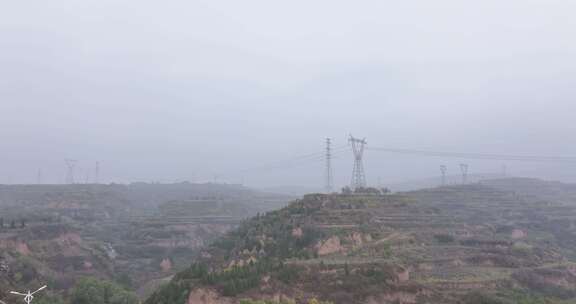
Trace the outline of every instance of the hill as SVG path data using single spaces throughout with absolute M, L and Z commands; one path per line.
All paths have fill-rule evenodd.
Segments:
M 422 303 L 439 304 L 464 303 L 568 303 L 576 298 L 576 243 L 576 202 L 561 194 L 538 196 L 538 183 L 547 186 L 545 182 L 518 179 L 492 181 L 479 184 L 435 188 L 390 195 L 308 195 L 284 208 L 254 217 L 201 251 L 188 269 L 176 275 L 170 283 L 161 288 L 147 300 L 146 304 L 238 303 L 242 298 L 295 301 L 300 304 L 316 298 L 337 303 Z M 517 186 L 528 182 L 537 184 L 524 187 Z
M 79 278 L 86 276 L 115 281 L 133 290 L 176 273 L 189 265 L 189 257 L 207 243 L 238 225 L 244 218 L 285 205 L 289 197 L 256 191 L 237 185 L 201 184 L 180 183 L 176 184 L 149 184 L 140 183 L 127 185 L 0 185 L 0 299 L 4 299 L 4 292 L 10 288 L 33 288 L 48 282 L 50 290 L 64 295 Z

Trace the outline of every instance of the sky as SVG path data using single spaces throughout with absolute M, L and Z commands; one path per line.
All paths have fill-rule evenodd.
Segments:
M 227 182 L 255 186 L 300 185 L 321 188 L 325 166 L 320 158 L 296 164 L 284 160 L 323 151 L 326 136 L 332 138 L 335 148 L 334 177 L 337 187 L 350 182 L 353 158 L 346 141 L 348 134 L 367 139 L 368 146 L 459 152 L 575 156 L 576 70 L 576 2 L 563 0 L 489 0 L 481 1 L 439 0 L 375 1 L 304 0 L 280 1 L 258 0 L 235 1 L 57 0 L 5 1 L 0 6 L 0 183 L 63 183 L 65 176 L 64 158 L 78 160 L 75 175 L 77 181 L 93 181 L 95 163 L 100 162 L 100 182 L 166 181 Z M 369 184 L 388 183 L 438 176 L 441 163 L 448 166 L 449 174 L 456 174 L 461 161 L 469 163 L 471 173 L 500 172 L 504 164 L 511 174 L 576 182 L 576 164 L 510 162 L 409 156 L 366 150 L 364 164 Z M 262 169 L 270 164 L 279 165 L 277 169 Z

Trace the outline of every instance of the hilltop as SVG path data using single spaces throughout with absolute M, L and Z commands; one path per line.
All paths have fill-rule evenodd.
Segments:
M 538 184 L 551 188 L 547 183 L 533 180 L 511 179 L 467 185 L 442 187 L 387 195 L 365 194 L 348 195 L 338 194 L 309 194 L 284 208 L 251 218 L 198 253 L 191 266 L 176 276 L 147 300 L 146 304 L 238 303 L 242 298 L 295 301 L 300 304 L 316 298 L 339 304 L 360 303 L 422 303 L 439 304 L 462 303 L 542 303 L 562 303 L 576 298 L 576 241 L 576 204 L 569 193 L 550 193 L 567 190 L 557 187 L 538 197 Z

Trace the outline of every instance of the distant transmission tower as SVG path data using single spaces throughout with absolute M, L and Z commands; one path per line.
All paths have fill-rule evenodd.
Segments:
M 67 184 L 74 184 L 75 182 L 74 176 L 74 172 L 77 160 L 67 159 L 65 159 L 66 169 L 67 167 L 65 182 Z
M 351 188 L 355 190 L 356 189 L 366 187 L 365 174 L 363 164 L 363 156 L 364 148 L 366 144 L 366 139 L 361 139 L 355 138 L 350 134 L 349 142 L 351 143 L 354 156 L 354 166 L 352 175 L 352 179 Z
M 43 182 L 43 178 L 42 169 L 38 169 L 37 176 L 37 184 L 42 184 Z
M 326 153 L 325 158 L 326 156 L 325 181 L 325 189 L 326 193 L 330 193 L 333 192 L 333 174 L 331 160 L 332 155 L 331 148 L 331 140 L 330 138 L 326 138 Z
M 94 184 L 99 184 L 100 167 L 100 163 L 98 162 L 96 162 L 94 172 Z
M 462 184 L 467 184 L 468 174 L 468 164 L 460 164 L 460 167 L 462 175 Z
M 447 169 L 446 165 L 442 165 L 440 166 L 441 176 L 441 185 L 444 186 L 446 185 L 446 177 Z

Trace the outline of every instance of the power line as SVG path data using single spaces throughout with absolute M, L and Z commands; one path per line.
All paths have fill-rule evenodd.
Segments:
M 377 147 L 366 147 L 367 150 L 411 155 L 431 157 L 445 157 L 465 159 L 497 160 L 512 161 L 546 162 L 576 162 L 576 157 L 552 156 L 521 155 L 499 154 L 470 153 L 462 152 L 445 152 L 408 149 L 389 148 Z
M 317 152 L 313 153 L 309 153 L 278 161 L 267 163 L 257 166 L 250 168 L 245 169 L 240 171 L 242 173 L 254 172 L 275 170 L 278 169 L 285 169 L 294 167 L 298 166 L 312 162 L 318 162 L 325 161 L 326 157 L 325 152 Z M 331 149 L 331 159 L 334 159 L 334 155 L 339 154 L 346 150 L 347 146 L 341 146 Z

